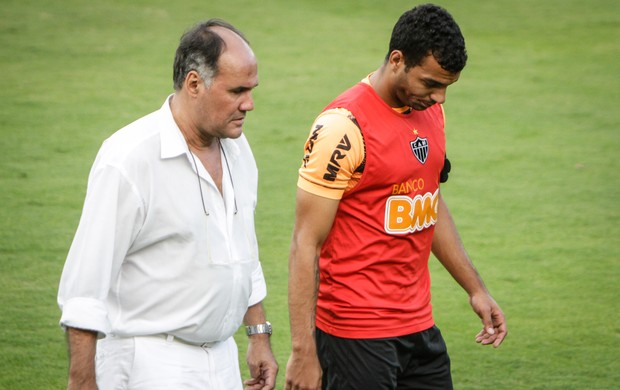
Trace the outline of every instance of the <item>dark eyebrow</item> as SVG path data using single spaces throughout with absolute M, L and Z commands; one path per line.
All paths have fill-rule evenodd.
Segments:
M 243 92 L 247 91 L 252 90 L 257 87 L 258 87 L 259 84 L 257 83 L 256 85 L 250 86 L 238 86 L 230 89 L 230 91 L 237 92 Z
M 424 78 L 423 80 L 428 87 L 435 88 L 440 88 L 447 87 L 447 85 L 436 80 L 431 78 Z

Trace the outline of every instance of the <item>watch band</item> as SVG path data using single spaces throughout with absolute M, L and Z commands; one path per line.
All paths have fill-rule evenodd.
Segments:
M 272 326 L 270 322 L 267 321 L 263 324 L 261 324 L 246 326 L 246 332 L 248 336 L 254 335 L 257 334 L 266 334 L 271 335 L 272 333 Z

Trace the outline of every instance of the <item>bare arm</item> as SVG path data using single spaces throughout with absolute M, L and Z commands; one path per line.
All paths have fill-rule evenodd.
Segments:
M 483 324 L 483 329 L 476 337 L 476 341 L 486 345 L 491 343 L 495 347 L 499 346 L 507 334 L 507 330 L 505 318 L 501 309 L 491 296 L 465 250 L 448 208 L 440 193 L 438 215 L 432 247 L 432 252 L 453 277 L 469 295 L 472 308 L 481 319 Z
M 274 389 L 278 370 L 278 366 L 271 349 L 270 340 L 270 335 L 266 334 L 257 334 L 249 336 L 249 342 L 246 359 L 252 378 L 244 382 L 246 389 L 253 390 L 269 390 Z M 244 320 L 244 325 L 254 325 L 266 323 L 266 316 L 261 302 L 248 308 Z
M 287 365 L 286 378 L 286 389 L 320 389 L 322 373 L 317 355 L 315 340 L 315 317 L 319 278 L 318 273 L 318 261 L 321 247 L 331 228 L 340 201 L 325 198 L 297 189 L 297 197 L 296 218 L 289 259 L 289 291 L 288 295 L 291 332 L 292 352 Z
M 97 333 L 92 331 L 84 330 L 73 328 L 67 328 L 67 340 L 69 348 L 69 353 L 70 357 L 69 362 L 69 377 L 67 389 L 70 390 L 76 389 L 85 390 L 97 390 L 95 367 L 95 361 Z

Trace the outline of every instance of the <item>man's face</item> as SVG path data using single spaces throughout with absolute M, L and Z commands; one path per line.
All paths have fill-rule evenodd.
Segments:
M 256 58 L 248 46 L 239 42 L 227 43 L 227 47 L 220 57 L 218 64 L 219 72 L 212 80 L 209 86 L 202 85 L 199 92 L 197 112 L 199 130 L 205 135 L 221 138 L 237 138 L 241 135 L 246 113 L 254 109 L 252 91 L 258 84 L 258 74 Z
M 393 95 L 394 98 L 400 106 L 408 106 L 418 111 L 424 110 L 436 103 L 442 104 L 445 100 L 447 87 L 458 80 L 460 73 L 454 74 L 443 69 L 436 60 L 433 55 L 428 55 L 416 66 L 407 69 L 403 61 L 396 71 Z

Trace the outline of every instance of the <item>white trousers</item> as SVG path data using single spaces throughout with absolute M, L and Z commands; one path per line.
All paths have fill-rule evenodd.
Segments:
M 109 337 L 99 340 L 97 345 L 96 368 L 97 383 L 100 390 L 238 390 L 242 389 L 242 384 L 236 343 L 232 337 L 211 347 L 204 347 L 189 345 L 175 340 L 171 337 L 148 336 L 124 338 Z

